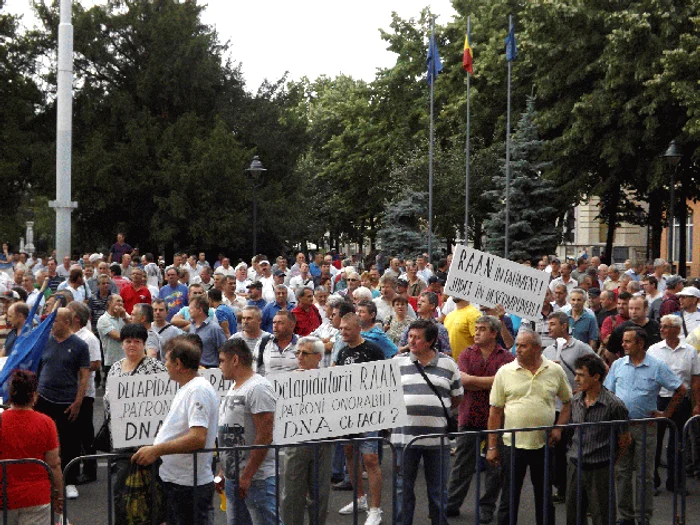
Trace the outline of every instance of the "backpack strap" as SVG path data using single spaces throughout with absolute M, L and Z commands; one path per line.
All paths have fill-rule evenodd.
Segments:
M 263 364 L 264 349 L 272 338 L 272 335 L 268 334 L 262 338 L 258 346 L 257 366 L 257 370 L 260 370 L 262 368 Z

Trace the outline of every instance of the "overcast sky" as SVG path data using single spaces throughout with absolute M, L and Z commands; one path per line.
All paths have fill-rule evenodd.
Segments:
M 248 90 L 255 91 L 263 79 L 277 80 L 288 70 L 292 79 L 298 79 L 304 76 L 314 79 L 322 74 L 333 76 L 342 73 L 366 80 L 372 80 L 377 67 L 390 67 L 397 57 L 386 49 L 386 43 L 380 39 L 379 28 L 389 29 L 392 11 L 396 11 L 403 19 L 417 18 L 422 8 L 429 6 L 434 14 L 438 15 L 440 24 L 446 24 L 456 14 L 449 0 L 356 0 L 346 3 L 335 0 L 305 0 L 294 2 L 287 0 L 268 0 L 256 2 L 243 2 L 239 0 L 209 0 L 203 16 L 204 23 L 215 27 L 221 39 L 230 41 L 232 58 L 241 64 Z M 33 24 L 28 0 L 7 0 L 7 7 L 10 12 L 25 14 L 25 25 Z M 97 3 L 93 0 L 83 0 L 84 5 Z

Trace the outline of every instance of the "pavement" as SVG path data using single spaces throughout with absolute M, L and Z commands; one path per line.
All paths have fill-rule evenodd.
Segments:
M 70 525 L 108 525 L 108 494 L 106 461 L 99 461 L 98 466 L 98 480 L 78 487 L 80 494 L 78 499 L 67 501 Z M 344 491 L 331 491 L 327 524 L 332 525 L 364 525 L 367 513 L 359 513 L 356 523 L 353 515 L 343 516 L 337 511 L 352 500 L 352 492 Z M 385 447 L 382 467 L 383 479 L 382 507 L 384 524 L 390 524 L 392 513 L 392 482 L 391 453 L 389 447 Z M 674 518 L 672 493 L 662 490 L 659 496 L 654 497 L 654 516 L 650 525 L 672 525 L 678 522 Z M 700 523 L 700 481 L 689 479 L 688 484 L 689 495 L 686 499 L 686 524 L 692 525 Z M 529 476 L 525 479 L 518 521 L 520 525 L 534 524 L 534 500 Z M 414 524 L 424 524 L 429 522 L 425 481 L 420 472 L 416 486 L 417 503 Z M 473 482 L 470 492 L 462 507 L 460 516 L 448 519 L 451 524 L 475 525 Z M 102 422 L 103 414 L 102 398 L 95 399 L 95 429 L 99 428 Z M 225 513 L 219 510 L 219 497 L 215 494 L 215 525 L 226 525 Z M 562 524 L 566 522 L 565 504 L 556 504 L 557 523 Z M 661 471 L 661 477 L 665 480 L 665 472 Z M 677 504 L 680 510 L 680 497 Z

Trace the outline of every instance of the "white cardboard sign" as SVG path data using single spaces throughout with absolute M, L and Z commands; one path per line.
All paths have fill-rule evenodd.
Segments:
M 275 415 L 274 440 L 275 444 L 288 444 L 317 439 L 334 438 L 395 427 L 407 424 L 407 416 L 402 387 L 399 363 L 393 360 L 380 361 L 314 370 L 283 373 L 269 378 L 278 397 Z
M 156 435 L 168 413 L 173 400 L 180 387 L 177 382 L 170 380 L 169 375 L 165 372 L 151 375 L 136 375 L 110 379 L 108 384 L 111 420 L 111 429 L 114 448 L 133 447 L 152 444 Z M 224 397 L 233 381 L 223 379 L 221 369 L 214 368 L 200 371 L 200 375 L 208 380 L 215 389 L 220 399 Z
M 537 320 L 540 315 L 546 291 L 550 281 L 550 275 L 546 273 L 518 263 L 462 245 L 457 245 L 449 271 L 444 291 L 448 295 L 491 307 L 502 304 L 506 311 L 529 320 Z

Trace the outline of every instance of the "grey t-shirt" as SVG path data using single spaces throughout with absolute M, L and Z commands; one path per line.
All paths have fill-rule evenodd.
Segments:
M 276 401 L 274 391 L 268 380 L 257 374 L 255 374 L 240 386 L 233 384 L 220 404 L 219 417 L 218 442 L 221 447 L 249 446 L 254 444 L 256 437 L 256 431 L 252 415 L 268 412 L 275 413 Z M 225 451 L 221 453 L 223 460 L 226 479 L 237 479 L 245 468 L 250 452 L 246 450 L 241 452 L 237 455 L 231 451 Z M 274 453 L 269 450 L 266 457 L 253 477 L 254 481 L 268 478 L 275 475 L 274 460 Z M 239 460 L 238 471 L 236 473 L 236 456 Z
M 229 339 L 238 338 L 243 339 L 250 350 L 255 355 L 255 350 L 258 343 L 262 338 L 271 334 L 261 329 L 259 337 L 253 338 L 248 337 L 246 333 L 242 331 L 239 331 L 232 335 Z

